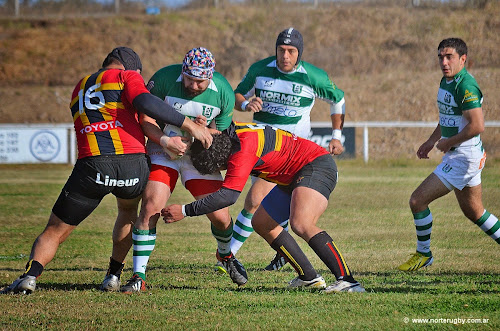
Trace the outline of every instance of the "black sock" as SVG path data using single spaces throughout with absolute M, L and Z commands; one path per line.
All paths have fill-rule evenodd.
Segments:
M 41 274 L 42 273 L 44 268 L 39 262 L 34 260 L 29 260 L 31 261 L 28 261 L 25 267 L 25 271 L 23 275 L 21 276 L 27 276 L 25 275 L 33 276 L 38 278 Z
M 122 271 L 125 265 L 115 260 L 111 257 L 110 258 L 109 267 L 107 273 L 107 275 L 112 274 L 118 277 L 120 277 Z
M 322 231 L 311 238 L 308 244 L 320 258 L 331 271 L 335 276 L 337 280 L 344 280 L 350 282 L 355 282 L 355 281 L 343 257 L 330 236 L 324 231 Z
M 310 262 L 305 255 L 291 235 L 287 231 L 283 230 L 278 236 L 271 244 L 271 247 L 274 249 L 289 262 L 299 275 L 299 278 L 303 280 L 311 280 L 317 277 L 317 273 Z

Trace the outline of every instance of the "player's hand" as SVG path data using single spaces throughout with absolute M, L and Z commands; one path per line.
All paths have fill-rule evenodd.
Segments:
M 202 115 L 199 115 L 195 118 L 194 122 L 199 125 L 202 126 L 207 126 L 208 124 L 207 118 L 206 117 Z
M 161 216 L 163 216 L 164 222 L 168 224 L 169 223 L 173 223 L 181 220 L 185 217 L 184 216 L 182 212 L 182 205 L 174 204 L 176 205 L 170 205 L 166 207 L 161 210 Z
M 262 110 L 263 102 L 261 98 L 259 97 L 255 97 L 250 100 L 245 109 L 245 111 L 254 112 L 258 112 Z
M 203 126 L 197 125 L 197 128 L 195 128 L 190 132 L 192 136 L 196 139 L 201 141 L 202 145 L 207 149 L 211 146 L 213 139 L 213 137 L 209 129 L 205 126 Z
M 439 140 L 436 145 L 436 148 L 442 152 L 445 153 L 449 151 L 453 145 L 448 142 L 450 141 L 446 138 L 443 138 Z
M 426 141 L 420 146 L 416 154 L 419 159 L 428 159 L 428 153 L 434 148 L 434 144 L 428 141 Z
M 190 143 L 190 139 L 186 137 L 177 136 L 173 137 L 169 137 L 164 134 L 160 139 L 160 144 L 164 151 L 169 154 L 173 158 L 177 158 L 182 157 L 185 153 L 188 147 L 188 143 Z
M 343 153 L 344 152 L 344 148 L 339 140 L 335 139 L 331 139 L 330 143 L 329 144 L 329 153 L 333 155 L 339 155 Z

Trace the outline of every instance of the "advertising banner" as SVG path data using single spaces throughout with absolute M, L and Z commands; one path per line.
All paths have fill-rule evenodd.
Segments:
M 344 127 L 342 131 L 342 139 L 341 141 L 345 149 L 343 154 L 336 157 L 343 158 L 355 158 L 355 127 Z M 327 149 L 332 136 L 332 127 L 312 127 L 309 139 L 313 141 L 319 145 Z
M 0 128 L 0 163 L 70 163 L 68 143 L 68 129 L 64 128 L 45 129 L 35 128 Z

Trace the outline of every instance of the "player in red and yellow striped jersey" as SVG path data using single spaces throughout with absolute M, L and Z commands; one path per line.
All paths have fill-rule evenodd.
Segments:
M 144 138 L 138 118 L 138 111 L 152 117 L 180 127 L 203 140 L 205 147 L 211 145 L 212 137 L 206 127 L 198 125 L 174 110 L 161 100 L 149 93 L 140 74 L 142 66 L 139 56 L 131 49 L 126 47 L 118 47 L 107 55 L 100 70 L 82 79 L 74 89 L 70 105 L 75 125 L 79 154 L 74 168 L 52 210 L 47 226 L 35 241 L 24 273 L 0 293 L 32 293 L 36 287 L 36 278 L 40 276 L 44 268 L 54 257 L 59 246 L 82 221 L 97 207 L 104 196 L 110 193 L 117 197 L 118 213 L 113 234 L 113 239 L 129 249 L 132 243 L 131 236 L 131 226 L 137 218 L 138 202 L 149 177 L 149 160 L 145 153 Z M 169 147 L 175 147 L 178 154 L 183 154 L 187 147 L 180 139 L 168 139 Z M 125 256 L 116 256 L 114 251 L 110 267 L 122 270 Z
M 223 169 L 227 169 L 222 188 L 206 197 L 186 205 L 169 205 L 161 211 L 166 223 L 176 222 L 187 216 L 197 216 L 232 205 L 236 202 L 249 176 L 253 175 L 277 184 L 275 188 L 268 194 L 254 215 L 252 222 L 254 229 L 282 256 L 292 265 L 299 275 L 288 284 L 292 288 L 300 287 L 323 288 L 325 292 L 365 292 L 364 288 L 353 277 L 343 257 L 330 236 L 316 225 L 319 218 L 327 208 L 329 197 L 336 185 L 338 172 L 335 162 L 326 150 L 313 142 L 285 131 L 261 124 L 251 123 L 247 124 L 233 124 L 230 128 L 215 136 L 211 148 L 205 149 L 196 141 L 191 147 L 193 166 L 201 173 L 210 173 Z M 324 278 L 318 274 L 291 235 L 279 225 L 289 218 L 293 232 L 305 240 L 336 277 L 336 282 L 327 287 Z

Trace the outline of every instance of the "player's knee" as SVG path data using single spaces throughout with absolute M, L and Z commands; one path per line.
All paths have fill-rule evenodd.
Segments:
M 301 223 L 296 224 L 296 222 L 293 223 L 295 224 L 290 223 L 290 226 L 293 232 L 302 238 L 307 232 L 308 228 L 307 224 Z
M 246 211 L 253 214 L 257 209 L 260 205 L 260 201 L 256 199 L 252 198 L 249 198 L 247 195 L 247 197 L 245 200 L 244 207 Z
M 409 200 L 409 204 L 410 208 L 414 214 L 415 213 L 418 212 L 421 208 L 422 210 L 421 202 L 415 194 L 412 194 Z

